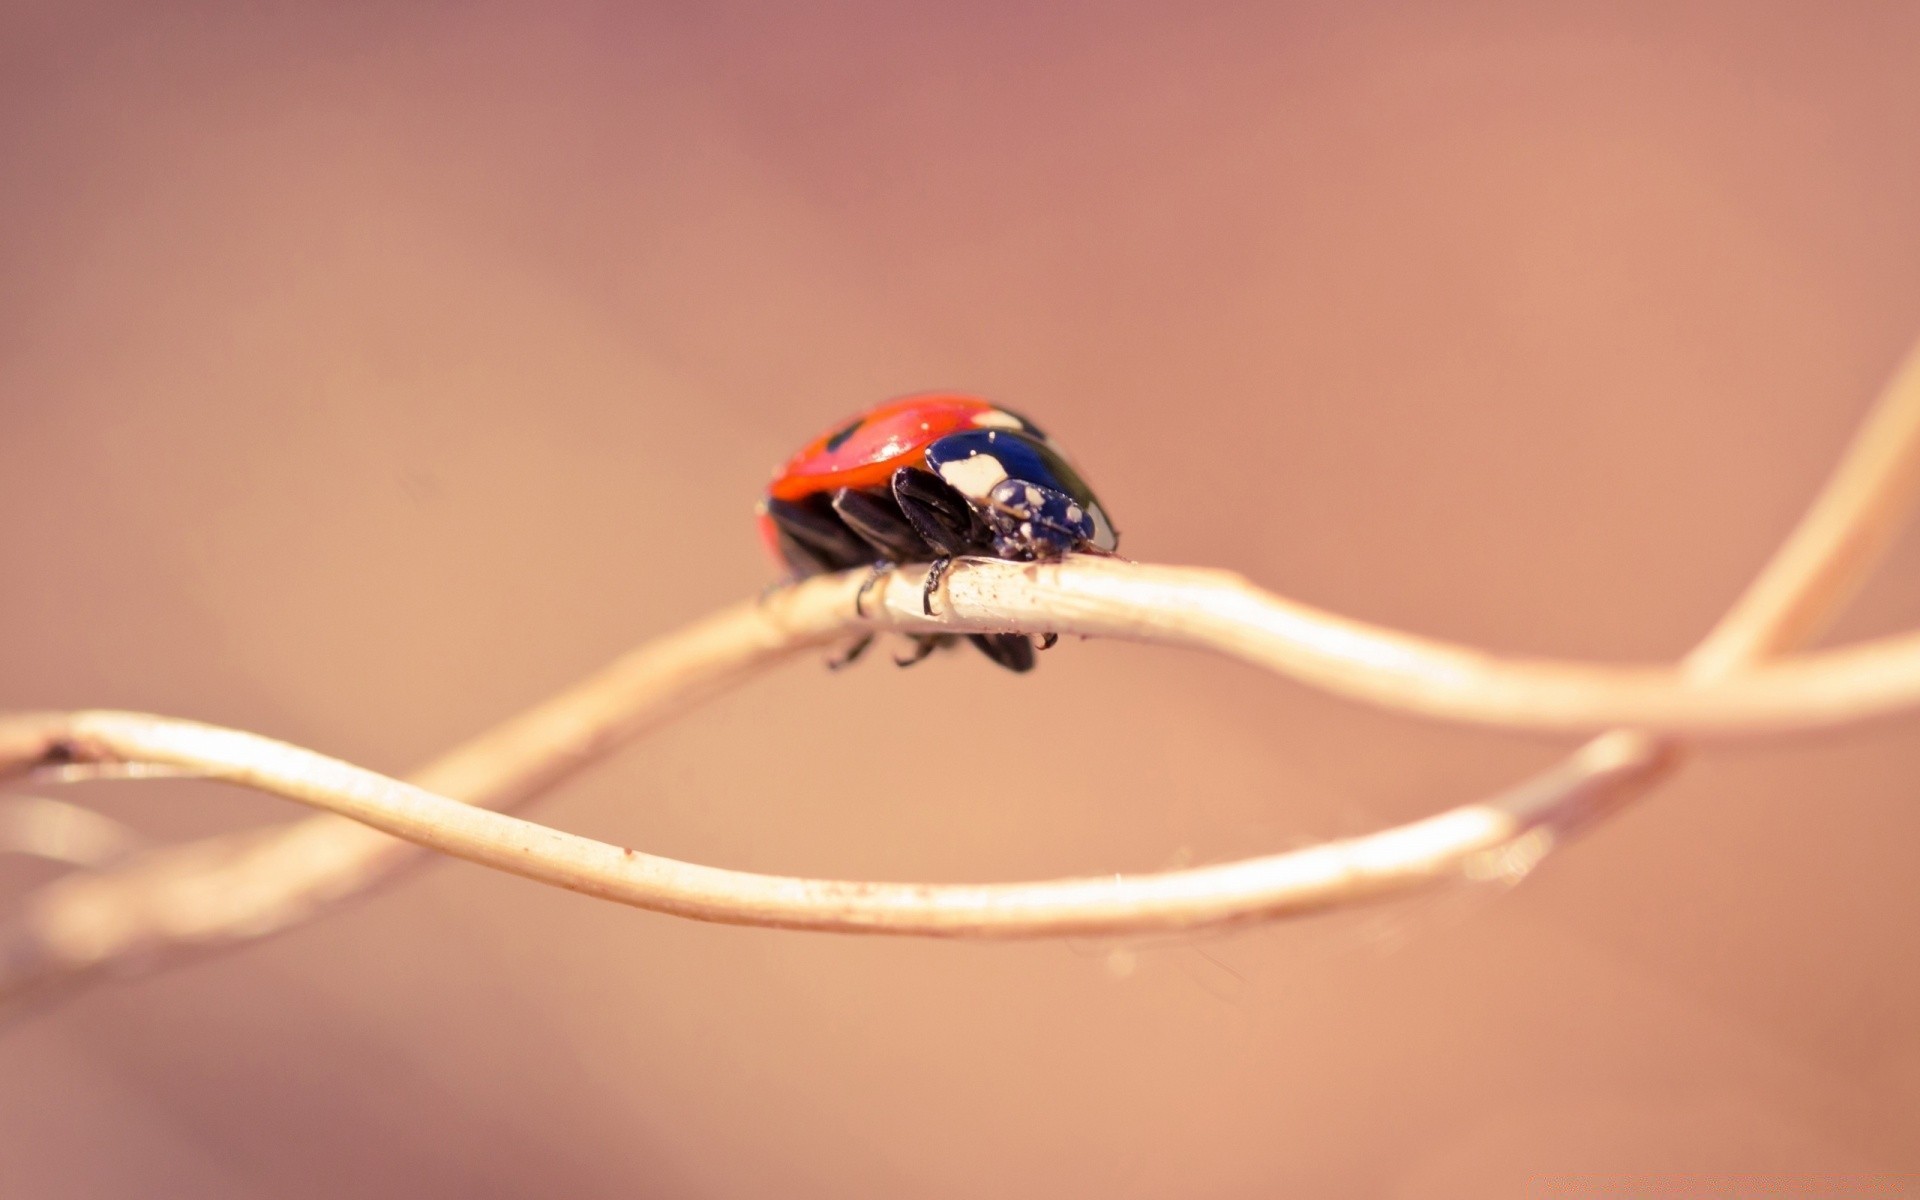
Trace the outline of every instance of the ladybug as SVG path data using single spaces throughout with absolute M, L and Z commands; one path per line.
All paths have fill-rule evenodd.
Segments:
M 965 394 L 925 393 L 890 401 L 838 425 L 799 451 L 777 471 L 757 509 L 761 535 L 771 555 L 796 578 L 871 565 L 877 575 L 894 565 L 932 560 L 922 599 L 924 612 L 932 615 L 932 597 L 955 556 L 972 555 L 1019 561 L 1053 561 L 1075 551 L 1111 555 L 1118 537 L 1095 495 L 1056 447 L 1029 419 L 983 399 Z M 1033 643 L 1023 634 L 971 634 L 967 639 L 1002 667 L 1022 673 L 1034 665 Z M 914 635 L 917 652 L 899 663 L 907 666 L 955 639 L 950 635 Z M 871 642 L 870 634 L 835 664 L 852 662 Z

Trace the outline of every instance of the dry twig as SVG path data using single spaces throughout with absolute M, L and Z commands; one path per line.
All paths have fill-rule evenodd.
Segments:
M 1920 634 L 1752 669 L 1748 665 L 1808 639 L 1851 593 L 1893 533 L 1920 479 L 1920 355 L 1899 374 L 1813 508 L 1753 586 L 1678 671 L 1509 659 L 1359 624 L 1271 597 L 1226 574 L 1083 560 L 1042 568 L 983 562 L 953 573 L 940 618 L 923 618 L 911 573 L 883 587 L 864 620 L 852 614 L 853 578 L 826 579 L 730 610 L 635 652 L 587 682 L 439 759 L 404 783 L 260 736 L 134 713 L 33 714 L 0 720 L 0 775 L 71 763 L 192 770 L 331 810 L 287 828 L 158 850 L 111 869 L 75 875 L 37 892 L 0 934 L 0 994 L 15 995 L 107 965 L 160 961 L 169 952 L 247 940 L 294 923 L 390 874 L 419 845 L 600 897 L 702 919 L 817 929 L 980 937 L 1123 932 L 1248 920 L 1370 899 L 1445 877 L 1523 873 L 1566 832 L 1598 818 L 1637 794 L 1674 760 L 1672 743 L 1619 730 L 1594 739 L 1562 764 L 1496 797 L 1387 831 L 1259 859 L 1155 874 L 992 885 L 882 884 L 764 876 L 686 864 L 592 841 L 487 810 L 529 798 L 653 724 L 789 655 L 860 628 L 1053 631 L 1133 638 L 1221 650 L 1355 699 L 1421 714 L 1522 729 L 1587 730 L 1614 722 L 1699 737 L 1807 729 L 1885 714 L 1920 702 Z

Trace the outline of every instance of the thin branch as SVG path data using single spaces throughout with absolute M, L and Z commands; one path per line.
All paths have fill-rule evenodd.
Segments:
M 1737 602 L 1685 661 L 1685 669 L 1696 678 L 1717 679 L 1766 657 L 1792 650 L 1815 637 L 1864 583 L 1900 530 L 1920 488 L 1920 347 L 1912 347 L 1850 443 L 1833 475 L 1788 538 Z
M 867 626 L 901 631 L 1052 632 L 1133 640 L 1212 651 L 1246 661 L 1341 697 L 1408 714 L 1522 732 L 1587 734 L 1623 726 L 1700 740 L 1810 732 L 1908 712 L 1920 706 L 1920 631 L 1862 642 L 1733 673 L 1668 666 L 1622 666 L 1507 656 L 1354 621 L 1267 593 L 1228 571 L 1138 564 L 1100 558 L 1072 558 L 1049 565 L 961 559 L 947 576 L 939 617 L 921 616 L 919 571 L 891 575 L 869 594 Z M 847 580 L 820 589 L 802 588 L 773 602 L 786 605 L 779 620 L 814 632 L 858 630 L 844 596 Z
M 1358 901 L 1468 867 L 1483 877 L 1523 870 L 1539 857 L 1512 848 L 1519 835 L 1547 824 L 1567 801 L 1569 787 L 1615 789 L 1649 780 L 1649 765 L 1623 759 L 1610 739 L 1601 739 L 1568 770 L 1533 782 L 1495 800 L 1371 835 L 1239 862 L 1138 876 L 1112 875 L 1015 884 L 945 885 L 826 880 L 754 874 L 686 863 L 588 839 L 451 799 L 308 750 L 245 732 L 144 714 L 97 711 L 19 719 L 42 724 L 45 737 L 88 761 L 188 764 L 219 779 L 313 805 L 409 842 L 526 878 L 634 906 L 709 921 L 837 931 L 997 938 L 1141 931 L 1240 921 Z
M 35 795 L 17 795 L 0 798 L 0 853 L 30 856 L 74 866 L 98 867 L 122 857 L 138 846 L 139 839 L 129 827 L 96 811 L 68 802 Z
M 252 938 L 296 922 L 390 874 L 412 851 L 368 826 L 453 854 L 597 896 L 704 919 L 808 928 L 981 937 L 1130 931 L 1245 920 L 1382 896 L 1442 877 L 1521 874 L 1567 832 L 1608 813 L 1649 785 L 1674 759 L 1671 746 L 1640 733 L 1606 733 L 1558 766 L 1495 798 L 1373 835 L 1247 861 L 1151 875 L 992 885 L 875 884 L 751 875 L 659 859 L 480 810 L 528 798 L 656 722 L 794 652 L 847 633 L 854 580 L 835 578 L 733 609 L 637 652 L 581 686 L 436 761 L 406 784 L 258 736 L 132 714 L 68 714 L 0 721 L 0 770 L 71 761 L 186 766 L 353 816 L 313 818 L 284 829 L 160 850 L 114 870 L 75 876 L 42 889 L 0 938 L 0 995 L 71 978 L 91 968 Z M 1892 711 L 1910 702 L 1902 639 L 1736 675 L 1741 665 L 1805 639 L 1852 592 L 1874 552 L 1891 538 L 1920 471 L 1920 371 L 1911 360 L 1799 529 L 1756 584 L 1675 677 L 1671 672 L 1511 660 L 1370 627 L 1277 600 L 1219 573 L 1079 562 L 1041 569 L 982 563 L 954 573 L 941 619 L 921 618 L 910 574 L 881 589 L 879 627 L 1084 632 L 1203 646 L 1254 660 L 1346 695 L 1432 715 L 1536 729 L 1572 729 L 1625 718 L 1713 736 L 1810 727 Z M 1804 691 L 1827 689 L 1809 706 Z

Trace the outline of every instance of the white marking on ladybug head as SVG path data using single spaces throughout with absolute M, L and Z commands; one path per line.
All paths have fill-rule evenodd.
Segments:
M 1084 514 L 1081 508 L 1076 504 L 1069 504 L 1066 513 L 1066 517 L 1069 522 L 1077 525 L 1082 519 Z
M 1043 498 L 1040 493 L 1035 487 L 1029 485 L 1024 488 L 1024 500 L 1030 506 L 1036 508 L 1042 504 Z
M 977 413 L 972 420 L 973 426 L 1019 430 L 1023 428 L 1021 421 L 1009 413 L 996 409 L 989 409 Z
M 1117 536 L 1102 509 L 1096 505 L 1089 508 L 1094 524 L 1094 531 L 1090 542 L 1098 549 L 1111 552 L 1117 548 Z
M 937 468 L 941 478 L 970 500 L 980 501 L 986 498 L 995 485 L 1007 478 L 1006 468 L 995 456 L 976 453 L 966 458 L 943 463 Z

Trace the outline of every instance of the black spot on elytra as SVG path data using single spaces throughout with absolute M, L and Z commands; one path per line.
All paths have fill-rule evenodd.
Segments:
M 825 449 L 829 452 L 837 451 L 861 426 L 864 422 L 864 418 L 859 418 L 830 436 L 825 443 Z

